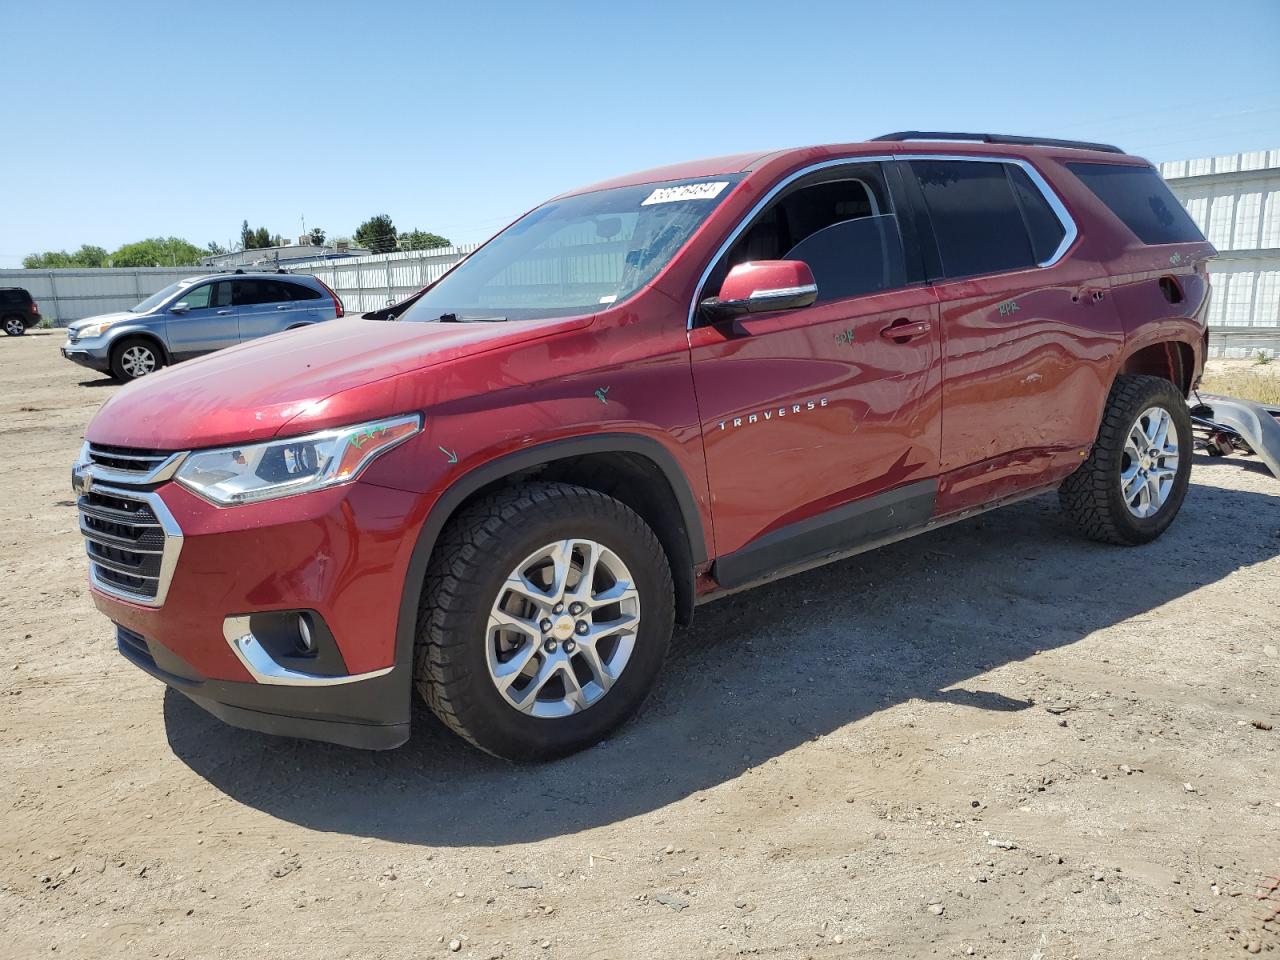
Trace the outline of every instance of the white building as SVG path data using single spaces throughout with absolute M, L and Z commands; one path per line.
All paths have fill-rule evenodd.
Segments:
M 1209 264 L 1213 289 L 1209 315 L 1211 355 L 1248 357 L 1261 349 L 1273 354 L 1280 352 L 1280 148 L 1158 164 L 1160 173 L 1220 255 Z

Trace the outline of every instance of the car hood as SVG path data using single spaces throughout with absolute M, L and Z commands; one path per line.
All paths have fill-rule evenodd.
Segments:
M 109 321 L 114 322 L 131 319 L 137 319 L 146 315 L 125 311 L 118 311 L 79 319 L 68 324 L 67 328 L 68 332 L 77 332 L 86 326 Z
M 161 370 L 126 386 L 99 409 L 85 433 L 89 442 L 155 450 L 182 450 L 269 439 L 298 417 L 300 426 L 289 432 L 298 433 L 338 425 L 325 422 L 326 401 L 347 391 L 472 354 L 540 338 L 563 328 L 588 324 L 591 316 L 565 320 L 492 323 L 413 323 L 339 319 L 271 336 Z M 402 411 L 368 409 L 369 419 Z

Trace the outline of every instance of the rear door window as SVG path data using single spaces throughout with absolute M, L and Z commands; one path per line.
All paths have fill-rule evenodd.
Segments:
M 972 276 L 1034 267 L 1045 258 L 1037 256 L 1027 218 L 1003 163 L 981 161 L 913 160 L 909 162 L 922 192 L 931 220 L 945 275 L 950 278 Z M 1042 243 L 1047 243 L 1051 234 L 1041 225 Z
M 1075 162 L 1066 165 L 1143 243 L 1156 244 L 1205 241 L 1204 236 L 1154 168 L 1119 164 Z
M 289 285 L 273 280 L 234 280 L 234 302 L 236 306 L 247 306 L 285 302 L 290 302 Z

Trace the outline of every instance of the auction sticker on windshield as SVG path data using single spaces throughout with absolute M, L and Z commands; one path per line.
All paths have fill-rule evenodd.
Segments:
M 659 188 L 655 189 L 641 204 L 641 206 L 682 201 L 712 199 L 716 197 L 729 185 L 727 181 L 707 182 Z

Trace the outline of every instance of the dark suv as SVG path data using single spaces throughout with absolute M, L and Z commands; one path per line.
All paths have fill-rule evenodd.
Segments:
M 234 725 L 382 749 L 406 740 L 414 685 L 448 726 L 481 748 L 513 760 L 554 757 L 596 742 L 635 711 L 659 675 L 675 623 L 719 596 L 1053 490 L 1085 536 L 1131 547 L 1157 538 L 1175 518 L 1188 489 L 1193 437 L 1185 398 L 1200 374 L 1206 339 L 1207 259 L 1215 253 L 1149 163 L 1104 145 L 990 136 L 896 134 L 874 141 L 721 157 L 631 175 L 560 196 L 528 213 L 434 283 L 392 322 L 358 319 L 236 348 L 116 393 L 93 418 L 74 477 L 95 605 L 113 621 L 121 655 Z
M 37 304 L 26 289 L 18 287 L 0 287 L 0 321 L 7 336 L 21 336 L 28 329 L 39 324 L 42 318 Z

